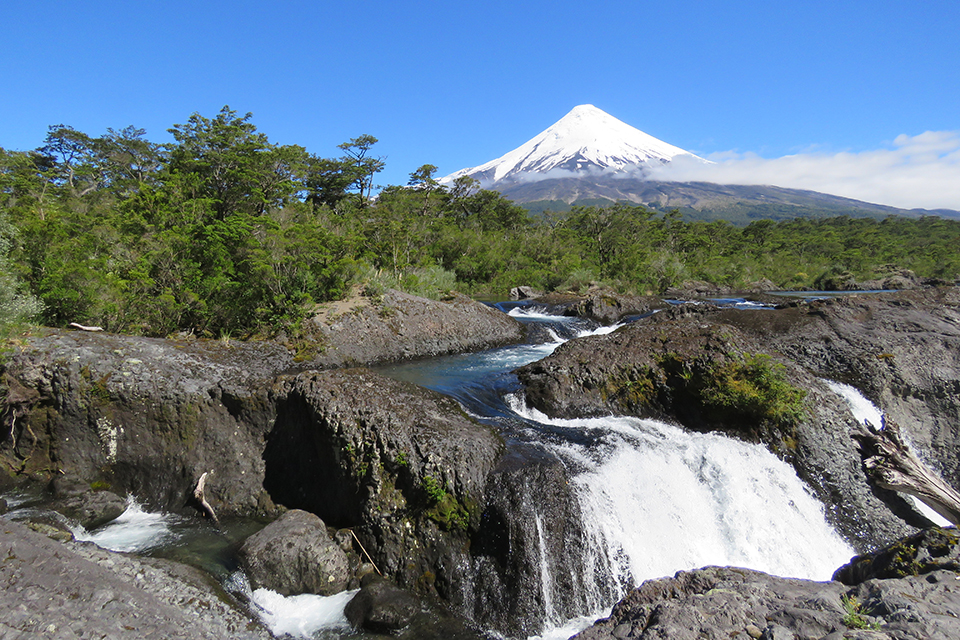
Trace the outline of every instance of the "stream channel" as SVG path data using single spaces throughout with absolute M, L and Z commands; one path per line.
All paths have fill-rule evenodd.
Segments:
M 537 638 L 566 639 L 605 613 L 632 587 L 647 579 L 673 575 L 676 571 L 711 565 L 741 566 L 781 576 L 826 580 L 855 553 L 826 522 L 822 507 L 791 467 L 762 447 L 715 434 L 694 433 L 658 421 L 615 417 L 555 420 L 527 408 L 514 369 L 547 356 L 568 339 L 616 330 L 577 318 L 549 315 L 537 307 L 506 302 L 497 306 L 528 325 L 529 343 L 477 353 L 443 357 L 377 368 L 380 373 L 430 388 L 455 398 L 475 419 L 495 425 L 509 445 L 536 448 L 563 461 L 572 478 L 586 544 L 576 551 L 587 578 L 579 581 L 581 594 L 564 593 L 544 537 L 551 514 L 545 505 L 528 502 L 523 505 L 542 536 L 538 587 L 543 605 Z M 245 523 L 226 523 L 225 537 L 200 521 L 144 512 L 133 502 L 124 517 L 95 532 L 77 531 L 77 538 L 91 540 L 107 548 L 174 557 L 208 569 L 234 592 L 247 588 L 223 539 L 237 540 L 250 533 Z M 306 638 L 364 638 L 350 629 L 341 613 L 352 592 L 329 598 L 302 596 L 287 598 L 259 590 L 250 597 L 262 609 L 261 616 L 275 634 Z M 735 306 L 743 301 L 724 301 Z

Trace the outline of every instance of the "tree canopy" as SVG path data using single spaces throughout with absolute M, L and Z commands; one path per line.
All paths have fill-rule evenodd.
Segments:
M 444 185 L 436 179 L 437 166 L 425 164 L 410 173 L 408 184 L 378 188 L 374 181 L 385 165 L 375 151 L 377 139 L 365 133 L 338 146 L 338 157 L 320 157 L 297 145 L 277 145 L 255 127 L 251 116 L 225 107 L 211 118 L 196 113 L 169 129 L 173 143 L 151 143 L 144 130 L 131 126 L 95 137 L 60 123 L 49 128 L 44 144 L 34 151 L 0 151 L 0 311 L 18 319 L 36 315 L 47 325 L 96 324 L 112 331 L 161 336 L 183 331 L 212 336 L 248 336 L 295 330 L 316 303 L 342 297 L 353 283 L 374 282 L 432 296 L 452 287 L 471 294 L 502 295 L 518 283 L 544 289 L 576 289 L 596 282 L 627 291 L 658 293 L 692 279 L 735 288 L 765 277 L 784 288 L 821 286 L 843 276 L 863 279 L 901 267 L 923 276 L 954 280 L 960 273 L 960 222 L 936 217 L 871 219 L 842 217 L 783 221 L 759 220 L 741 228 L 724 221 L 698 222 L 628 204 L 574 207 L 571 211 L 532 214 L 466 176 Z

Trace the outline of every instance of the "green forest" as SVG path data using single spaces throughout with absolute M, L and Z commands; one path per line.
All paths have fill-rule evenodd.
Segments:
M 62 124 L 49 127 L 43 147 L 30 151 L 0 151 L 0 323 L 35 321 L 49 326 L 98 325 L 111 332 L 164 336 L 183 331 L 210 337 L 253 337 L 295 331 L 318 303 L 344 297 L 355 285 L 373 295 L 389 286 L 436 298 L 453 289 L 475 296 L 504 297 L 511 286 L 526 285 L 545 290 L 580 290 L 594 283 L 627 293 L 658 293 L 692 279 L 736 288 L 766 278 L 785 289 L 818 288 L 840 274 L 864 280 L 898 267 L 953 282 L 960 274 L 960 222 L 935 217 L 870 219 L 843 217 L 781 221 L 759 220 L 741 228 L 724 221 L 700 222 L 631 205 L 578 206 L 569 211 L 531 213 L 466 177 L 446 186 L 437 183 L 435 166 L 426 163 L 412 173 L 407 185 L 378 186 L 375 181 L 385 165 L 370 134 L 341 143 L 332 158 L 316 155 L 297 145 L 275 145 L 245 116 L 225 107 L 211 118 L 196 114 L 169 129 L 173 143 L 151 143 L 144 131 L 131 126 L 95 137 Z

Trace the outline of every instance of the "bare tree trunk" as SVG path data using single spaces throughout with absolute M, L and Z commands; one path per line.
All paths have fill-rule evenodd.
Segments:
M 917 456 L 910 450 L 901 436 L 899 427 L 890 421 L 884 419 L 884 427 L 880 430 L 866 429 L 852 434 L 859 444 L 864 456 L 864 464 L 871 479 L 880 487 L 908 494 L 916 497 L 956 526 L 960 525 L 960 494 L 921 462 Z

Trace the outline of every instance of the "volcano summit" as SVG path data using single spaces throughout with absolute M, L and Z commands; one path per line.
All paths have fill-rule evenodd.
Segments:
M 680 155 L 706 162 L 691 153 L 653 137 L 617 119 L 592 105 L 580 105 L 573 109 L 559 121 L 521 146 L 499 158 L 477 167 L 464 169 L 446 177 L 443 181 L 451 181 L 462 175 L 468 175 L 478 180 L 486 187 L 500 190 L 512 184 L 555 178 L 576 178 L 586 175 L 595 176 L 643 177 L 645 167 L 654 164 L 668 164 Z
M 479 181 L 482 188 L 498 191 L 510 200 L 523 204 L 531 211 L 564 210 L 572 204 L 598 204 L 626 201 L 663 211 L 678 209 L 690 218 L 706 220 L 723 219 L 740 224 L 763 218 L 778 220 L 802 217 L 822 218 L 840 215 L 880 218 L 890 215 L 920 216 L 931 212 L 895 208 L 817 192 L 766 185 L 742 185 L 663 181 L 659 169 L 674 163 L 713 164 L 699 156 L 658 139 L 623 122 L 592 105 L 581 105 L 574 108 L 559 121 L 524 144 L 496 159 L 479 166 L 460 170 L 441 179 L 447 185 L 462 176 L 469 176 Z M 938 211 L 933 213 L 950 215 L 957 212 Z

